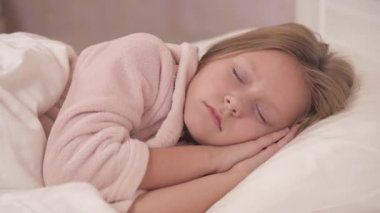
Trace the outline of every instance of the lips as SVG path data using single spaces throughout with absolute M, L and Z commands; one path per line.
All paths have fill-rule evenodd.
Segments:
M 219 115 L 216 110 L 205 102 L 203 100 L 203 103 L 206 107 L 211 115 L 213 119 L 213 120 L 219 129 L 221 132 L 222 130 L 221 123 L 221 119 Z

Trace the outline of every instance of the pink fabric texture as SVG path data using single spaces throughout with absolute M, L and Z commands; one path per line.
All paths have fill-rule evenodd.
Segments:
M 138 187 L 145 173 L 149 155 L 149 147 L 163 147 L 172 146 L 177 143 L 183 128 L 183 110 L 186 86 L 195 73 L 198 62 L 197 48 L 187 42 L 180 45 L 165 44 L 159 39 L 151 35 L 141 33 L 128 36 L 89 47 L 81 53 L 77 61 L 68 93 L 51 131 L 46 148 L 43 169 L 44 180 L 46 185 L 54 185 L 74 181 L 82 181 L 91 183 L 98 188 L 106 201 L 114 204 L 118 210 L 126 212 L 138 193 Z

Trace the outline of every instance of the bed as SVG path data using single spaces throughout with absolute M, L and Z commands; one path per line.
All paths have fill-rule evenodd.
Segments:
M 379 62 L 380 44 L 377 37 L 380 33 L 380 22 L 368 14 L 375 14 L 380 5 L 371 0 L 365 7 L 370 12 L 360 19 L 355 16 L 350 16 L 352 20 L 344 15 L 352 9 L 338 7 L 335 2 L 325 6 L 323 30 L 317 29 L 332 44 L 332 48 L 344 53 L 354 64 L 358 78 L 357 88 L 349 103 L 347 109 L 312 126 L 304 131 L 282 150 L 252 173 L 234 189 L 215 204 L 207 211 L 213 213 L 244 212 L 283 212 L 295 213 L 316 212 L 321 213 L 380 212 L 380 94 L 380 79 Z M 41 165 L 46 137 L 38 116 L 50 109 L 59 98 L 66 85 L 70 71 L 70 66 L 77 56 L 69 45 L 32 34 L 22 33 L 0 34 L 0 204 L 0 212 L 64 212 L 79 213 L 86 212 L 103 213 L 116 212 L 113 208 L 105 202 L 95 188 L 85 183 L 70 183 L 57 186 L 44 188 L 42 178 Z M 220 39 L 247 30 L 245 29 L 195 43 L 203 54 L 210 44 Z M 348 1 L 355 7 L 364 7 L 352 1 Z M 31 78 L 39 78 L 32 84 L 28 84 Z

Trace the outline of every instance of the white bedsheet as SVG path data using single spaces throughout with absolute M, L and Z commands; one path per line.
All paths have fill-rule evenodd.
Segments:
M 46 137 L 38 116 L 48 110 L 59 98 L 67 82 L 70 69 L 70 64 L 77 57 L 71 47 L 63 43 L 38 36 L 24 33 L 15 33 L 13 34 L 0 34 L 0 166 L 0 212 L 16 213 L 36 212 L 43 213 L 47 212 L 51 213 L 66 212 L 75 213 L 100 212 L 104 213 L 115 212 L 113 208 L 106 203 L 95 188 L 88 184 L 82 183 L 71 183 L 53 187 L 43 188 L 42 167 L 43 154 L 46 141 Z
M 31 190 L 21 190 L 5 193 L 0 196 L 0 212 L 15 213 L 93 213 L 116 213 L 116 211 L 103 200 L 96 189 L 91 185 L 84 183 L 69 183 L 53 187 L 42 188 Z

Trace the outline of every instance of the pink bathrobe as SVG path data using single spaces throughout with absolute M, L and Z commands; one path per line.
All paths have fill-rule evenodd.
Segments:
M 98 188 L 105 200 L 113 204 L 118 210 L 126 212 L 140 191 L 138 189 L 146 170 L 149 156 L 149 147 L 165 147 L 175 145 L 180 137 L 183 127 L 183 110 L 186 86 L 195 73 L 198 62 L 197 48 L 187 43 L 176 45 L 165 44 L 157 38 L 148 34 L 135 34 L 89 47 L 79 56 L 73 75 L 71 85 L 64 103 L 52 128 L 47 144 L 43 170 L 45 185 L 53 185 L 71 181 L 82 181 L 89 182 Z

